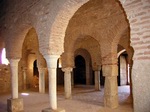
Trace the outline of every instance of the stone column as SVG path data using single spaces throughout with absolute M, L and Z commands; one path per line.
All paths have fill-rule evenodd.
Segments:
M 11 98 L 7 100 L 7 106 L 8 112 L 16 112 L 23 111 L 23 100 L 18 98 L 18 63 L 20 59 L 9 59 L 11 70 L 11 90 L 12 88 L 11 93 Z
M 27 80 L 26 82 L 27 79 L 27 75 L 26 77 L 27 73 L 26 75 L 27 71 L 27 67 L 23 67 L 22 72 L 23 70 L 23 89 L 26 90 L 27 88 Z
M 49 81 L 49 94 L 50 108 L 42 110 L 42 112 L 65 112 L 64 110 L 60 109 L 57 108 L 57 92 L 56 83 L 57 85 L 56 80 L 56 75 L 57 61 L 59 57 L 58 55 L 46 55 L 43 57 L 45 57 L 47 64 L 48 69 Z
M 39 92 L 41 93 L 45 93 L 45 78 L 46 68 L 39 68 Z
M 0 64 L 2 64 L 2 52 L 3 48 L 0 47 Z
M 99 70 L 95 70 L 94 72 L 95 76 L 95 90 L 99 91 L 100 89 L 100 71 Z
M 67 99 L 71 99 L 71 76 L 72 68 L 70 67 L 66 67 L 68 68 L 63 68 L 62 70 L 64 73 L 64 83 L 65 97 Z
M 72 70 L 71 75 L 71 85 L 74 86 L 74 75 Z
M 90 67 L 89 62 L 86 62 L 86 85 L 90 85 L 91 84 L 90 71 Z
M 12 99 L 14 99 L 18 98 L 18 65 L 19 59 L 10 59 L 9 62 L 10 62 L 11 72 L 11 81 L 12 85 L 11 83 L 12 88 L 11 86 L 12 90 Z
M 112 65 L 108 64 L 110 65 L 103 65 L 102 68 L 103 72 L 103 76 L 105 76 L 105 80 L 104 95 L 104 103 L 105 107 L 116 108 L 118 107 L 118 89 L 117 80 L 118 70 L 118 66 L 115 64 L 110 64 Z
M 132 73 L 131 75 L 132 71 L 132 64 L 129 64 L 129 71 L 130 83 L 130 93 L 131 97 L 133 97 L 132 88 Z

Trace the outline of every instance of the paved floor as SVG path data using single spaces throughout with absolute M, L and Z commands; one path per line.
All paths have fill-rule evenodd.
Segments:
M 133 112 L 132 103 L 131 99 L 129 96 L 129 86 L 125 86 L 119 87 L 119 107 L 116 109 L 112 109 L 104 108 L 103 101 L 103 99 L 104 89 L 100 90 L 102 91 L 94 91 L 94 86 L 83 86 L 79 85 L 81 86 L 75 86 L 73 89 L 73 96 L 71 100 L 68 100 L 64 99 L 63 91 L 63 87 L 58 87 L 58 107 L 66 110 L 66 112 Z M 48 93 L 44 94 L 41 94 L 36 91 L 36 90 L 26 92 L 30 95 L 22 95 L 21 93 L 19 94 L 22 99 L 23 97 L 24 103 L 24 108 L 25 112 L 41 112 L 42 109 L 50 107 L 49 106 Z M 7 98 L 10 98 L 10 94 L 0 94 L 0 112 L 7 112 L 6 110 Z

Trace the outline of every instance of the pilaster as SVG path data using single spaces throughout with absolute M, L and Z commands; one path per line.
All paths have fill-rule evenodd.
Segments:
M 107 107 L 113 108 L 117 108 L 118 106 L 118 87 L 117 82 L 118 68 L 117 64 L 106 64 L 108 65 L 104 65 L 102 66 L 103 72 L 103 76 L 105 76 L 105 80 L 104 95 L 104 105 Z

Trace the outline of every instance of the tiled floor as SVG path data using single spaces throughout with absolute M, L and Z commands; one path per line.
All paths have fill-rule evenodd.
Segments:
M 119 107 L 116 109 L 112 109 L 104 108 L 103 103 L 103 99 L 104 89 L 103 89 L 100 91 L 94 91 L 94 86 L 83 86 L 79 85 L 81 86 L 75 86 L 73 89 L 73 96 L 71 100 L 68 100 L 64 99 L 63 91 L 63 87 L 58 87 L 58 107 L 66 110 L 66 112 L 133 112 L 132 103 L 131 99 L 129 96 L 129 86 L 125 86 L 119 87 Z M 41 94 L 35 91 L 28 91 L 29 95 L 28 96 L 22 95 L 20 92 L 20 97 L 22 97 L 24 101 L 24 108 L 25 112 L 41 112 L 42 109 L 50 107 L 49 106 L 49 104 L 48 93 L 44 94 Z M 7 98 L 10 98 L 10 94 L 1 94 L 0 97 L 0 112 L 7 112 L 6 110 Z

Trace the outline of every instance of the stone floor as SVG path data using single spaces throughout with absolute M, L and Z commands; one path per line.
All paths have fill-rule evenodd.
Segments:
M 103 101 L 103 99 L 104 89 L 100 90 L 102 91 L 96 91 L 94 90 L 94 86 L 86 86 L 78 85 L 73 88 L 73 96 L 71 100 L 68 100 L 64 99 L 63 91 L 63 87 L 58 87 L 58 107 L 66 110 L 66 112 L 133 112 L 132 103 L 132 101 L 130 97 L 129 96 L 129 86 L 122 86 L 118 88 L 119 94 L 119 107 L 116 109 L 112 109 L 104 108 Z M 24 101 L 24 112 L 41 112 L 42 109 L 50 107 L 49 106 L 48 93 L 44 94 L 41 94 L 37 92 L 37 90 L 33 89 L 35 90 L 25 91 L 30 95 L 24 95 L 21 93 L 19 93 L 19 95 Z M 10 94 L 0 94 L 0 112 L 7 112 L 6 110 L 7 98 L 10 98 Z

